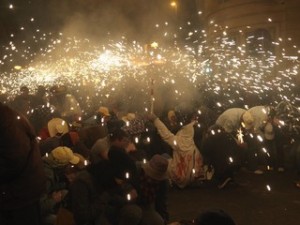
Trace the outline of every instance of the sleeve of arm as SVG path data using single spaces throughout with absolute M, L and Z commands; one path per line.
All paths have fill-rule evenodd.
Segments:
M 154 124 L 158 131 L 158 132 L 162 139 L 174 149 L 176 145 L 176 136 L 171 132 L 170 131 L 165 125 L 159 118 L 158 118 L 154 120 Z
M 42 213 L 44 215 L 50 214 L 54 213 L 54 207 L 56 204 L 56 203 L 48 194 L 44 194 L 40 199 L 41 214 Z
M 56 203 L 52 197 L 51 195 L 54 190 L 53 189 L 53 180 L 54 175 L 52 170 L 47 168 L 44 168 L 47 179 L 46 182 L 46 190 L 45 192 L 40 199 L 40 205 L 42 214 L 45 214 L 54 213 L 54 207 L 56 204 Z

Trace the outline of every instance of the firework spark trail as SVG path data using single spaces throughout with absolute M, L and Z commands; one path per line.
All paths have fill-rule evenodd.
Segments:
M 106 42 L 96 44 L 87 38 L 69 37 L 63 34 L 45 33 L 37 26 L 31 40 L 24 40 L 19 43 L 15 43 L 15 35 L 11 34 L 11 40 L 7 46 L 2 46 L 4 54 L 0 56 L 0 68 L 9 65 L 14 65 L 12 70 L 5 72 L 1 72 L 1 93 L 6 93 L 11 99 L 18 93 L 20 85 L 27 85 L 33 92 L 39 84 L 48 87 L 54 85 L 65 84 L 78 92 L 83 93 L 89 89 L 89 93 L 103 99 L 108 99 L 120 92 L 132 88 L 133 84 L 138 85 L 135 89 L 139 90 L 144 108 L 147 104 L 149 85 L 148 79 L 149 75 L 149 65 L 156 61 L 164 62 L 153 67 L 150 72 L 154 74 L 157 88 L 164 86 L 171 88 L 173 93 L 169 98 L 174 98 L 178 101 L 185 98 L 196 98 L 200 88 L 202 94 L 219 99 L 215 105 L 220 111 L 235 105 L 248 104 L 244 95 L 251 94 L 255 95 L 260 99 L 270 97 L 278 102 L 283 99 L 288 100 L 295 104 L 299 104 L 299 100 L 292 90 L 296 85 L 294 81 L 298 74 L 299 64 L 297 56 L 287 56 L 281 47 L 282 39 L 273 41 L 272 45 L 282 54 L 273 55 L 270 51 L 264 51 L 260 44 L 255 50 L 259 53 L 259 57 L 247 55 L 247 48 L 246 44 L 239 45 L 228 37 L 225 29 L 213 23 L 214 29 L 219 31 L 221 35 L 212 40 L 207 38 L 208 36 L 205 30 L 189 32 L 185 35 L 189 41 L 193 36 L 198 46 L 188 44 L 182 45 L 177 44 L 178 33 L 173 33 L 168 30 L 168 23 L 161 25 L 155 25 L 153 32 L 159 28 L 161 35 L 160 39 L 162 45 L 158 42 L 158 48 L 145 51 L 144 44 L 137 41 L 130 41 L 123 37 L 118 40 L 107 38 Z M 251 36 L 247 38 L 247 45 L 256 42 L 255 37 Z M 18 59 L 22 59 L 24 67 L 18 66 Z M 28 26 L 25 24 L 19 28 L 25 32 Z M 35 17 L 29 17 L 28 22 L 33 23 Z M 93 98 L 88 95 L 83 98 Z M 132 100 L 135 96 L 128 96 Z M 263 40 L 259 36 L 257 40 Z M 138 93 L 133 91 L 132 95 Z

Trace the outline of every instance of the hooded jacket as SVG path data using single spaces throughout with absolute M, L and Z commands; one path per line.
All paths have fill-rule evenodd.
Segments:
M 223 112 L 217 119 L 215 123 L 217 125 L 221 126 L 226 132 L 231 133 L 237 131 L 241 126 L 241 120 L 242 116 L 246 111 L 245 109 L 239 108 L 230 108 Z
M 159 118 L 154 119 L 154 124 L 163 140 L 170 145 L 173 151 L 173 156 L 169 163 L 168 171 L 171 178 L 180 188 L 184 188 L 202 174 L 202 157 L 199 150 L 196 146 L 193 138 L 194 136 L 194 127 L 195 122 L 192 122 L 184 126 L 175 134 L 172 133 Z

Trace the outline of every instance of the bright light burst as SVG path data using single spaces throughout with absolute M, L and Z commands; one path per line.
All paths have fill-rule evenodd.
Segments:
M 2 46 L 3 52 L 0 56 L 1 94 L 5 93 L 12 99 L 17 93 L 21 85 L 27 85 L 33 92 L 39 84 L 49 87 L 55 84 L 65 84 L 73 90 L 85 96 L 80 96 L 91 101 L 93 95 L 100 99 L 109 99 L 117 96 L 120 91 L 136 89 L 141 100 L 135 103 L 140 103 L 143 110 L 149 107 L 149 88 L 150 78 L 155 80 L 155 89 L 171 89 L 169 97 L 178 101 L 184 99 L 199 99 L 208 98 L 217 99 L 215 106 L 220 112 L 227 108 L 239 105 L 248 105 L 245 96 L 254 95 L 259 99 L 269 98 L 277 103 L 284 99 L 293 103 L 299 103 L 299 99 L 294 96 L 293 89 L 297 86 L 295 82 L 298 75 L 299 66 L 298 55 L 288 56 L 281 45 L 283 39 L 275 40 L 271 43 L 278 54 L 266 51 L 259 44 L 256 50 L 258 56 L 248 55 L 248 45 L 255 41 L 264 41 L 263 37 L 248 36 L 246 44 L 238 45 L 235 40 L 228 37 L 227 28 L 223 28 L 214 23 L 212 25 L 217 33 L 222 34 L 212 39 L 205 30 L 186 31 L 186 44 L 179 46 L 177 42 L 178 33 L 171 33 L 167 23 L 157 24 L 153 27 L 155 32 L 161 32 L 161 39 L 153 41 L 155 47 L 151 47 L 151 43 L 139 43 L 138 41 L 130 41 L 123 37 L 118 40 L 109 39 L 101 43 L 95 43 L 87 38 L 69 37 L 63 34 L 45 33 L 37 26 L 31 40 L 24 40 L 20 43 L 15 42 L 15 35 L 11 35 L 11 40 L 7 46 Z M 34 17 L 29 17 L 28 22 L 32 24 Z M 22 27 L 26 33 L 26 24 Z M 134 100 L 134 96 L 130 96 L 130 101 Z M 182 33 L 182 26 L 178 31 Z M 145 49 L 146 44 L 150 47 Z

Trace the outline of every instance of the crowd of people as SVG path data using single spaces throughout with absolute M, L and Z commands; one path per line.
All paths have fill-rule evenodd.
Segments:
M 54 86 L 48 91 L 40 85 L 36 95 L 30 95 L 28 87 L 22 86 L 19 94 L 13 101 L 0 103 L 1 160 L 0 185 L 0 224 L 29 224 L 58 225 L 63 224 L 86 225 L 119 225 L 123 224 L 138 225 L 162 225 L 170 223 L 167 203 L 169 188 L 187 188 L 191 186 L 199 186 L 208 182 L 220 189 L 226 188 L 235 183 L 234 176 L 243 167 L 258 175 L 271 169 L 282 173 L 288 166 L 295 167 L 300 176 L 299 108 L 283 101 L 279 104 L 259 105 L 248 108 L 232 107 L 218 114 L 207 105 L 194 105 L 187 102 L 181 103 L 169 109 L 165 113 L 139 112 L 132 110 L 123 111 L 115 107 L 99 105 L 93 110 L 86 112 L 76 97 L 68 92 L 67 86 Z M 198 215 L 193 224 L 217 224 L 206 222 L 227 220 L 227 224 L 234 224 L 233 220 L 223 211 L 217 210 Z M 293 164 L 287 165 L 287 158 L 292 154 Z M 295 184 L 300 188 L 300 183 Z

